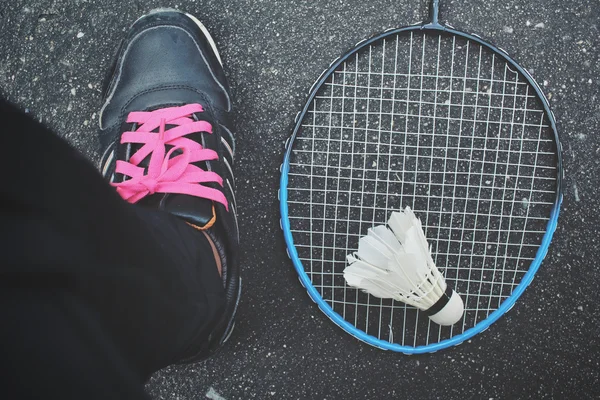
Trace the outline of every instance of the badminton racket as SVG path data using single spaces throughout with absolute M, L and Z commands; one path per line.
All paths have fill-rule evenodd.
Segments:
M 425 23 L 386 31 L 360 43 L 330 65 L 310 89 L 307 102 L 296 119 L 281 168 L 280 197 L 281 225 L 291 260 L 309 294 L 327 316 L 348 333 L 375 347 L 412 354 L 436 351 L 460 343 L 485 330 L 512 307 L 531 282 L 547 251 L 557 223 L 562 196 L 561 150 L 554 116 L 542 91 L 529 73 L 499 48 L 476 36 L 439 23 L 439 0 L 433 0 L 430 7 L 430 19 Z M 400 211 L 409 205 L 421 220 L 435 263 L 449 286 L 464 299 L 464 317 L 450 328 L 434 324 L 424 313 L 401 302 L 377 298 L 347 285 L 343 276 L 347 255 L 356 251 L 359 238 L 376 225 L 385 224 L 392 211 Z

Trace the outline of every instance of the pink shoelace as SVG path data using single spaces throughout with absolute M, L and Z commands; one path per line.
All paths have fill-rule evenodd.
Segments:
M 121 182 L 112 184 L 123 199 L 133 204 L 146 196 L 156 193 L 173 193 L 189 195 L 212 200 L 221 203 L 228 209 L 228 203 L 223 193 L 219 190 L 202 185 L 202 183 L 216 182 L 223 187 L 223 180 L 217 173 L 203 170 L 191 163 L 202 161 L 218 160 L 218 154 L 213 150 L 203 148 L 200 144 L 184 136 L 192 133 L 203 132 L 212 134 L 212 125 L 205 121 L 195 121 L 191 114 L 204 111 L 200 104 L 191 104 L 178 107 L 171 107 L 148 112 L 132 112 L 128 115 L 127 123 L 138 123 L 136 131 L 125 131 L 121 137 L 121 144 L 129 143 L 142 144 L 141 148 L 130 157 L 129 162 L 119 160 L 116 164 L 116 172 L 131 178 Z M 146 172 L 144 168 L 137 166 L 150 154 L 150 161 Z M 172 156 L 178 149 L 182 154 Z M 166 125 L 176 125 L 167 130 Z M 173 147 L 166 152 L 166 145 Z M 158 128 L 159 132 L 151 132 Z

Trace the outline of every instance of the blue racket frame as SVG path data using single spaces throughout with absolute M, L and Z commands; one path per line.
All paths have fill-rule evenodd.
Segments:
M 540 87 L 530 74 L 508 55 L 506 51 L 483 40 L 480 36 L 457 30 L 447 24 L 443 25 L 439 23 L 439 0 L 432 0 L 430 10 L 430 21 L 420 24 L 388 30 L 369 39 L 360 42 L 352 49 L 336 60 L 323 72 L 310 89 L 308 98 L 301 112 L 297 114 L 292 134 L 285 144 L 285 155 L 281 168 L 280 189 L 278 195 L 280 203 L 281 225 L 287 248 L 287 253 L 297 271 L 301 283 L 306 289 L 310 297 L 335 324 L 358 339 L 377 348 L 411 354 L 430 353 L 459 344 L 484 331 L 504 314 L 511 309 L 533 279 L 547 253 L 556 228 L 563 197 L 563 179 L 562 154 L 555 118 L 547 99 Z M 288 215 L 287 193 L 289 165 L 294 140 L 301 127 L 302 121 L 321 86 L 337 68 L 351 56 L 374 43 L 387 37 L 412 32 L 446 33 L 471 40 L 503 58 L 508 64 L 522 74 L 535 91 L 542 103 L 555 137 L 557 152 L 557 193 L 544 236 L 529 269 L 511 295 L 492 313 L 485 319 L 463 333 L 437 343 L 414 347 L 390 343 L 363 332 L 345 320 L 325 301 L 314 287 L 304 268 L 295 248 Z

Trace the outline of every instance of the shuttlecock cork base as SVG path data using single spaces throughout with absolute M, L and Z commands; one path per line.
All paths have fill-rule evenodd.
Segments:
M 453 325 L 461 319 L 464 313 L 464 304 L 460 296 L 448 286 L 432 259 L 430 249 L 420 221 L 408 206 L 401 212 L 393 212 L 388 221 L 389 229 L 383 225 L 370 228 L 367 235 L 360 238 L 357 252 L 347 256 L 349 264 L 343 271 L 347 284 L 380 298 L 391 298 L 416 307 L 425 313 L 434 322 L 441 325 Z
M 462 317 L 464 312 L 464 305 L 461 297 L 453 290 L 447 285 L 445 292 L 435 304 L 431 308 L 422 311 L 434 322 L 440 325 L 452 325 L 459 321 Z

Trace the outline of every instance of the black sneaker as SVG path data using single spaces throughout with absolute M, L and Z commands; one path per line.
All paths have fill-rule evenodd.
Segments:
M 105 101 L 100 114 L 100 140 L 104 153 L 101 160 L 100 169 L 123 198 L 130 202 L 161 209 L 179 217 L 194 227 L 207 233 L 213 241 L 221 257 L 223 280 L 227 299 L 226 312 L 211 335 L 208 348 L 182 362 L 194 362 L 208 357 L 227 340 L 233 328 L 235 314 L 241 291 L 238 256 L 239 240 L 234 192 L 235 184 L 232 169 L 235 147 L 230 120 L 231 100 L 221 61 L 214 42 L 204 26 L 193 16 L 175 10 L 158 9 L 138 19 L 133 25 L 121 45 L 105 86 L 103 96 Z

